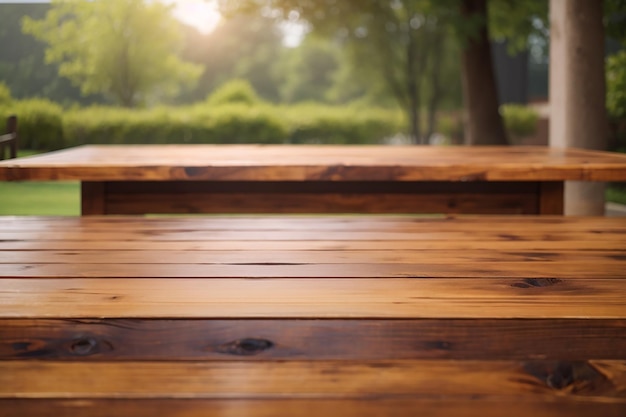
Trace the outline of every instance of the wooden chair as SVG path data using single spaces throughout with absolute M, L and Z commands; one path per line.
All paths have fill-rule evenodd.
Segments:
M 5 149 L 9 149 L 9 158 L 16 158 L 17 156 L 18 145 L 17 122 L 17 117 L 14 115 L 7 117 L 7 127 L 6 129 L 7 133 L 3 135 L 0 135 L 0 160 L 5 159 Z

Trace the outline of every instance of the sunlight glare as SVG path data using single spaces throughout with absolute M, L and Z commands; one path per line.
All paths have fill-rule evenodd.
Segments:
M 164 2 L 168 4 L 173 4 L 175 7 L 173 11 L 175 17 L 181 21 L 195 28 L 202 33 L 206 34 L 211 32 L 217 25 L 221 18 L 216 2 L 209 0 L 165 0 Z

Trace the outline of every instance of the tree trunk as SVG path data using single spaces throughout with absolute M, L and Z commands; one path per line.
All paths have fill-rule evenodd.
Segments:
M 431 93 L 428 102 L 427 127 L 426 140 L 429 142 L 436 129 L 437 115 L 440 100 L 443 92 L 442 90 L 440 72 L 441 72 L 443 49 L 443 40 L 444 36 L 441 30 L 437 29 L 434 32 L 434 37 L 432 41 L 432 65 L 430 74 L 431 88 Z
M 602 150 L 606 150 L 608 127 L 605 106 L 605 92 L 604 51 L 603 2 L 584 0 L 550 0 L 550 127 L 549 138 L 551 146 L 557 148 L 571 147 Z M 603 215 L 605 209 L 604 184 L 587 182 L 567 182 L 565 188 L 565 215 Z
M 419 76 L 421 75 L 416 69 L 417 50 L 415 36 L 416 36 L 408 25 L 408 42 L 406 52 L 406 71 L 407 89 L 409 106 L 408 110 L 410 123 L 412 143 L 418 144 L 422 144 L 420 113 L 420 99 Z
M 465 142 L 469 145 L 507 145 L 507 140 L 503 121 L 499 111 L 499 106 L 495 73 L 493 66 L 491 46 L 488 35 L 487 18 L 487 0 L 461 0 L 461 15 L 470 20 L 477 20 L 483 23 L 478 30 L 467 38 L 462 53 L 462 83 L 465 112 Z

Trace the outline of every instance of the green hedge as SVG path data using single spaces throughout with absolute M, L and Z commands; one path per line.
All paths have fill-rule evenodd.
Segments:
M 218 88 L 211 94 L 207 98 L 207 104 L 214 106 L 219 106 L 227 104 L 246 104 L 251 106 L 261 104 L 262 101 L 252 86 L 247 80 L 240 79 L 236 79 L 227 82 Z
M 63 130 L 63 112 L 60 106 L 47 100 L 37 99 L 31 99 L 27 100 L 16 100 L 1 107 L 0 112 L 3 120 L 12 115 L 18 115 L 19 147 L 26 149 L 34 149 L 51 150 L 63 148 L 67 145 L 64 139 Z
M 505 127 L 510 138 L 514 141 L 517 139 L 533 135 L 536 131 L 539 118 L 537 111 L 530 107 L 521 105 L 512 104 L 502 105 L 500 110 L 504 121 Z
M 240 143 L 352 143 L 356 144 L 375 143 L 402 130 L 403 122 L 399 112 L 381 109 L 346 107 L 333 107 L 316 104 L 289 106 L 278 106 L 237 102 L 217 106 L 206 103 L 182 107 L 163 107 L 146 110 L 135 110 L 113 107 L 93 107 L 62 110 L 60 106 L 45 100 L 26 100 L 13 102 L 0 108 L 5 117 L 11 114 L 18 114 L 20 139 L 20 147 L 26 149 L 51 150 L 86 144 Z
M 284 118 L 288 124 L 289 132 L 288 142 L 294 143 L 360 144 L 367 144 L 380 143 L 383 139 L 395 135 L 406 127 L 400 112 L 391 110 L 354 107 L 324 106 L 316 104 L 300 104 L 288 106 L 280 106 L 278 111 Z
M 129 111 L 115 108 L 92 108 L 79 110 L 69 113 L 64 119 L 64 129 L 68 144 L 142 144 L 151 143 L 155 144 L 174 143 L 279 143 L 285 141 L 287 134 L 286 127 L 272 112 L 263 107 L 248 108 L 236 104 L 209 109 L 201 106 L 197 107 Z

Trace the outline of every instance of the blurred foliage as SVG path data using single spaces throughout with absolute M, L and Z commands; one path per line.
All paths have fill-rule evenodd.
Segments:
M 540 38 L 544 40 L 549 36 L 548 29 L 549 25 L 548 16 L 549 1 L 545 0 L 505 0 L 493 1 L 488 2 L 489 23 L 490 35 L 494 40 L 506 40 L 510 53 L 516 53 L 526 50 L 529 46 L 529 41 L 533 38 Z
M 9 104 L 13 101 L 13 97 L 12 96 L 11 91 L 7 85 L 3 82 L 0 82 L 0 106 L 8 105 Z
M 285 56 L 277 70 L 282 76 L 282 81 L 279 88 L 281 101 L 287 103 L 291 103 L 303 101 L 314 101 L 325 102 L 332 101 L 329 96 L 329 92 L 335 84 L 335 75 L 340 66 L 340 49 L 336 42 L 323 38 L 308 35 L 298 47 L 289 49 L 285 52 Z
M 11 115 L 17 115 L 18 119 L 19 147 L 27 149 L 59 149 L 65 147 L 63 132 L 63 113 L 60 106 L 48 100 L 42 99 L 28 99 L 24 100 L 15 100 L 12 102 L 4 105 L 0 105 L 0 114 L 2 121 Z
M 530 107 L 517 104 L 507 104 L 501 106 L 501 110 L 508 136 L 514 141 L 532 135 L 536 132 L 539 118 L 537 111 Z
M 346 0 L 339 2 L 332 0 L 309 1 L 289 0 L 239 0 L 235 1 L 220 1 L 221 10 L 228 15 L 257 13 L 272 15 L 283 21 L 306 21 L 317 35 L 330 39 L 338 45 L 350 60 L 334 60 L 314 43 L 303 44 L 310 57 L 317 56 L 318 60 L 308 62 L 323 63 L 324 69 L 316 71 L 323 84 L 319 86 L 329 85 L 331 70 L 336 73 L 336 80 L 350 80 L 344 85 L 337 83 L 329 88 L 329 94 L 321 96 L 321 92 L 311 98 L 355 98 L 355 92 L 360 92 L 359 84 L 366 87 L 364 95 L 393 97 L 398 105 L 406 111 L 410 135 L 417 141 L 423 141 L 425 136 L 421 124 L 420 113 L 423 101 L 427 101 L 429 111 L 436 112 L 442 94 L 441 67 L 442 60 L 437 56 L 449 52 L 442 49 L 450 44 L 442 39 L 450 36 L 450 31 L 444 29 L 452 3 L 450 0 L 437 1 L 425 0 L 398 0 L 381 2 L 377 0 Z M 303 88 L 307 79 L 312 77 L 311 65 L 301 64 L 295 68 L 303 68 L 304 82 L 292 82 L 285 88 L 287 99 L 293 99 L 295 86 Z M 428 90 L 437 99 L 423 98 L 426 84 L 435 87 Z M 332 65 L 349 64 L 341 69 L 333 70 Z M 305 53 L 301 53 L 301 61 L 308 58 Z
M 119 127 L 122 117 L 109 107 L 96 107 L 85 110 L 71 110 L 72 103 L 111 103 L 110 97 L 95 93 L 86 98 L 64 78 L 57 77 L 58 63 L 44 63 L 45 44 L 20 32 L 19 20 L 23 14 L 31 15 L 33 20 L 43 20 L 51 8 L 49 4 L 0 4 L 4 24 L 0 28 L 0 81 L 5 81 L 16 99 L 39 96 L 52 99 L 70 110 L 62 116 L 66 137 L 71 143 L 92 140 L 121 142 L 130 131 L 134 141 L 142 140 L 139 133 L 155 134 L 159 141 L 179 140 L 193 142 L 231 140 L 239 132 L 207 124 L 241 120 L 253 127 L 252 121 L 233 114 L 243 111 L 241 101 L 250 103 L 259 118 L 277 121 L 275 127 L 259 133 L 258 141 L 313 142 L 341 138 L 328 130 L 334 126 L 352 141 L 370 141 L 335 115 L 358 119 L 361 114 L 352 103 L 358 103 L 372 125 L 373 137 L 387 136 L 406 129 L 410 119 L 409 104 L 413 99 L 421 138 L 438 132 L 451 137 L 461 137 L 460 116 L 449 116 L 462 105 L 459 58 L 464 41 L 484 23 L 484 19 L 462 19 L 459 12 L 460 0 L 314 0 L 223 0 L 223 7 L 232 13 L 210 33 L 203 34 L 174 20 L 161 27 L 151 17 L 140 22 L 138 32 L 158 28 L 164 32 L 152 36 L 146 44 L 166 45 L 159 39 L 172 31 L 182 35 L 175 43 L 182 58 L 204 68 L 196 86 L 168 99 L 165 87 L 138 95 L 138 102 L 154 109 L 147 111 L 133 111 L 129 127 Z M 547 0 L 488 0 L 488 22 L 492 39 L 506 39 L 511 50 L 535 47 L 542 59 L 547 59 Z M 612 115 L 623 114 L 623 76 L 626 66 L 620 57 L 607 60 L 607 105 Z M 625 39 L 625 0 L 605 0 L 607 33 L 615 39 Z M 282 24 L 300 22 L 309 21 L 309 33 L 297 48 L 287 48 L 283 43 Z M 230 80 L 247 80 L 258 95 L 251 97 L 231 86 L 220 88 Z M 97 111 L 102 113 L 102 126 L 87 121 L 65 122 L 81 115 L 95 119 Z M 228 105 L 207 110 L 207 96 L 214 100 L 223 94 Z M 98 0 L 109 9 L 100 11 L 100 20 L 114 11 L 116 1 Z M 153 108 L 166 103 L 184 105 L 181 110 L 192 114 L 186 116 L 169 107 Z M 94 50 L 101 39 L 87 36 L 92 26 L 82 30 Z M 170 121 L 175 125 L 170 136 L 165 134 L 168 130 L 157 118 Z M 288 106 L 271 106 L 267 102 L 297 105 L 291 114 Z M 310 101 L 323 102 L 334 106 L 313 106 Z M 120 66 L 111 59 L 111 66 L 118 70 Z M 223 133 L 213 135 L 214 128 Z M 61 142 L 51 146 L 66 146 Z
M 235 13 L 220 22 L 213 32 L 204 35 L 191 27 L 180 24 L 183 35 L 182 58 L 202 66 L 204 70 L 195 89 L 183 91 L 174 99 L 177 104 L 200 101 L 226 81 L 238 78 L 247 79 L 263 99 L 275 102 L 321 101 L 343 103 L 359 100 L 381 106 L 397 106 L 397 94 L 407 94 L 393 79 L 403 76 L 387 68 L 381 77 L 381 69 L 391 61 L 377 58 L 372 41 L 377 33 L 397 39 L 391 49 L 382 45 L 383 52 L 403 60 L 402 49 L 410 38 L 405 37 L 412 25 L 418 27 L 412 32 L 425 32 L 425 26 L 436 24 L 431 20 L 425 24 L 421 17 L 435 15 L 437 25 L 460 26 L 465 34 L 479 23 L 457 18 L 458 0 L 413 0 L 391 1 L 395 15 L 386 12 L 375 19 L 377 13 L 386 8 L 385 2 L 348 0 L 340 3 L 333 1 L 304 2 L 283 0 L 274 2 L 233 0 L 224 2 L 226 8 L 232 10 L 250 2 L 259 3 L 247 13 Z M 66 105 L 72 102 L 86 103 L 64 78 L 56 78 L 56 64 L 43 64 L 43 44 L 28 36 L 19 36 L 19 24 L 10 30 L 15 37 L 1 37 L 12 22 L 18 22 L 23 14 L 30 14 L 35 19 L 42 19 L 50 8 L 49 4 L 13 5 L 1 4 L 2 14 L 10 17 L 0 30 L 0 41 L 6 40 L 5 45 L 21 45 L 16 51 L 33 51 L 22 60 L 31 68 L 8 68 L 19 60 L 11 55 L 4 69 L 2 59 L 5 48 L 0 51 L 0 79 L 12 72 L 10 84 L 17 98 L 36 95 L 51 98 Z M 427 74 L 419 89 L 419 106 L 427 109 L 435 95 L 440 97 L 436 105 L 448 109 L 461 107 L 459 62 L 460 42 L 448 32 L 439 48 L 436 42 L 424 43 L 436 55 L 441 52 L 441 65 L 432 56 L 421 64 Z M 282 22 L 301 22 L 304 11 L 312 11 L 318 16 L 316 23 L 325 29 L 316 32 L 317 36 L 309 36 L 296 48 L 286 48 L 283 44 Z M 518 2 L 490 2 L 503 11 L 513 3 L 518 16 L 531 0 Z M 294 14 L 277 15 L 278 11 L 265 5 L 284 5 L 289 3 L 299 5 Z M 412 24 L 404 15 L 410 6 L 419 12 Z M 145 101 L 149 105 L 166 103 L 163 98 Z M 107 102 L 102 96 L 91 96 L 92 101 Z M 24 87 L 15 88 L 22 83 L 15 78 L 21 74 L 24 78 Z M 50 74 L 40 77 L 33 72 L 45 70 Z M 64 93 L 61 97 L 54 94 L 62 85 Z M 47 84 L 34 87 L 40 78 Z M 433 82 L 433 74 L 438 74 L 439 82 Z M 495 16 L 509 16 L 506 12 Z
M 162 107 L 149 110 L 122 111 L 114 108 L 89 108 L 69 112 L 64 119 L 64 129 L 67 142 L 72 145 L 85 144 L 127 144 L 206 143 L 282 143 L 287 135 L 284 123 L 269 108 L 261 106 L 252 108 L 246 105 L 233 104 L 217 107 L 203 105 L 170 108 Z
M 383 139 L 388 138 L 402 131 L 405 122 L 400 112 L 373 107 L 349 106 L 325 106 L 315 103 L 300 103 L 300 104 L 276 107 L 276 111 L 284 117 L 289 130 L 288 143 L 355 144 L 365 144 L 382 143 Z
M 221 20 L 213 31 L 205 35 L 190 27 L 184 27 L 185 45 L 182 55 L 183 58 L 203 66 L 204 70 L 196 88 L 181 95 L 179 102 L 201 101 L 212 91 L 231 79 L 247 79 L 262 98 L 274 102 L 279 101 L 279 91 L 282 75 L 276 74 L 276 69 L 286 51 L 282 43 L 282 34 L 275 20 L 260 14 L 243 15 Z
M 606 64 L 607 78 L 607 109 L 611 117 L 615 119 L 626 119 L 626 50 L 623 50 L 607 58 Z
M 94 96 L 82 97 L 79 89 L 71 85 L 70 81 L 58 76 L 58 66 L 54 64 L 45 64 L 44 59 L 45 44 L 28 35 L 24 35 L 21 30 L 21 20 L 25 15 L 37 19 L 42 19 L 50 8 L 50 4 L 36 3 L 38 4 L 0 4 L 0 13 L 2 20 L 0 27 L 0 80 L 6 82 L 10 86 L 13 96 L 17 98 L 45 97 L 58 102 L 81 102 L 85 104 L 102 97 Z
M 217 106 L 227 104 L 240 104 L 251 105 L 260 104 L 261 100 L 252 86 L 247 80 L 239 79 L 234 79 L 223 84 L 207 97 L 207 103 L 213 106 Z
M 614 53 L 607 57 L 606 64 L 606 103 L 607 109 L 610 119 L 610 129 L 611 135 L 609 139 L 609 147 L 613 150 L 617 150 L 622 152 L 626 151 L 626 0 L 605 0 L 605 23 L 607 34 L 617 45 L 619 49 Z
M 179 24 L 170 13 L 168 6 L 155 2 L 148 3 L 142 0 L 77 0 L 73 1 L 53 0 L 51 8 L 43 19 L 37 20 L 27 16 L 23 20 L 23 31 L 46 43 L 46 63 L 59 63 L 59 75 L 67 78 L 80 87 L 83 94 L 104 93 L 115 98 L 120 105 L 130 107 L 156 99 L 176 95 L 182 86 L 191 86 L 201 73 L 201 67 L 181 61 L 175 54 L 180 44 Z
M 247 82 L 236 81 L 230 83 L 210 97 L 207 101 L 194 105 L 170 107 L 162 106 L 145 109 L 127 109 L 119 107 L 99 106 L 79 107 L 62 111 L 61 107 L 47 100 L 16 100 L 0 107 L 0 117 L 18 114 L 21 147 L 27 149 L 52 150 L 86 144 L 242 143 L 378 143 L 398 133 L 404 121 L 399 111 L 355 105 L 349 106 L 330 106 L 313 103 L 284 106 L 270 104 L 261 100 Z
M 604 0 L 605 14 L 605 23 L 607 35 L 611 38 L 619 42 L 624 46 L 626 46 L 626 0 Z

